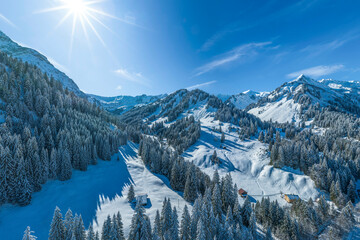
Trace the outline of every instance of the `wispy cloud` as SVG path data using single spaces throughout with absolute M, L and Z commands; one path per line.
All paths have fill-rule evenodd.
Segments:
M 119 84 L 116 88 L 116 90 L 121 90 L 122 88 L 121 84 L 120 86 Z
M 141 74 L 143 73 L 137 72 L 130 72 L 126 69 L 124 68 L 120 68 L 114 71 L 115 74 L 123 79 L 136 83 L 137 83 L 148 86 L 150 85 L 147 83 L 147 79 Z
M 243 20 L 232 23 L 216 33 L 206 40 L 199 50 L 198 52 L 207 51 L 214 45 L 222 39 L 229 35 L 233 33 L 240 32 L 249 29 L 251 29 L 264 24 L 267 24 L 272 21 L 287 16 L 291 14 L 300 14 L 306 11 L 312 7 L 317 3 L 322 0 L 302 0 L 294 2 L 295 3 L 280 9 L 276 11 L 272 11 L 270 14 L 266 15 L 266 12 L 271 6 L 274 2 L 269 0 L 266 5 L 263 9 L 256 9 L 260 11 L 259 14 L 263 16 L 255 20 L 250 23 L 248 22 L 244 22 Z
M 346 38 L 333 40 L 333 41 L 316 44 L 309 45 L 306 47 L 300 50 L 300 52 L 305 52 L 309 53 L 310 56 L 316 56 L 322 54 L 322 53 L 332 51 L 342 46 L 346 43 L 356 38 L 358 36 L 351 36 Z
M 289 78 L 293 78 L 297 77 L 302 74 L 312 77 L 320 77 L 326 75 L 331 74 L 343 69 L 344 67 L 344 65 L 340 64 L 336 65 L 327 65 L 329 66 L 323 65 L 317 66 L 305 69 L 291 73 L 286 75 Z
M 258 43 L 252 43 L 241 45 L 232 50 L 225 53 L 219 56 L 214 60 L 195 69 L 193 76 L 194 77 L 196 77 L 215 69 L 222 66 L 235 61 L 242 57 L 247 56 L 253 56 L 257 54 L 257 49 L 258 49 L 271 44 L 271 42 L 262 42 Z
M 202 83 L 191 86 L 186 88 L 187 90 L 191 90 L 199 88 L 210 85 L 216 83 L 216 81 L 211 81 L 203 83 Z
M 5 22 L 13 27 L 17 28 L 17 26 L 11 21 L 2 14 L 0 12 L 0 20 L 4 21 Z

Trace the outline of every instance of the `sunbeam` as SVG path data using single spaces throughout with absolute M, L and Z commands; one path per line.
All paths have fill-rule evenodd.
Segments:
M 105 17 L 122 21 L 122 19 L 118 18 L 100 10 L 96 9 L 94 5 L 102 2 L 105 0 L 60 0 L 60 5 L 55 7 L 50 8 L 39 11 L 36 13 L 45 13 L 59 11 L 66 11 L 65 15 L 61 18 L 59 22 L 55 27 L 55 29 L 59 27 L 67 20 L 72 16 L 72 25 L 70 41 L 69 56 L 69 60 L 71 57 L 75 36 L 77 31 L 81 28 L 84 33 L 87 42 L 90 47 L 89 28 L 105 48 L 107 48 L 105 42 L 93 23 L 94 22 L 111 32 L 113 32 L 105 23 L 101 21 L 99 17 Z M 80 28 L 77 27 L 79 24 Z

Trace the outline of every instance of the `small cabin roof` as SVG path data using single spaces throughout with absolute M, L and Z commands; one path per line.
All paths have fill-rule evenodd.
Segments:
M 247 192 L 243 189 L 241 188 L 238 190 L 239 194 L 247 194 Z
M 295 194 L 286 194 L 287 197 L 291 200 L 297 200 L 301 198 L 297 195 Z
M 137 197 L 148 196 L 148 194 L 146 193 L 141 193 L 137 194 Z

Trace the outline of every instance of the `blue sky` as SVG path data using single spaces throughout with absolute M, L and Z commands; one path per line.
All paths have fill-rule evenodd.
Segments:
M 266 1 L 170 0 L 109 0 L 99 1 L 89 6 L 95 10 L 91 13 L 94 18 L 88 16 L 91 26 L 85 22 L 86 35 L 79 20 L 75 23 L 75 28 L 72 39 L 73 14 L 59 25 L 60 20 L 70 11 L 66 9 L 46 12 L 42 10 L 64 5 L 64 0 L 17 0 L 7 1 L 3 0 L 0 4 L 0 29 L 20 44 L 34 48 L 44 54 L 57 66 L 71 77 L 83 91 L 105 96 L 171 93 L 181 88 L 200 88 L 211 93 L 233 94 L 250 89 L 258 91 L 270 91 L 300 74 L 304 73 L 316 79 L 331 78 L 342 80 L 360 80 L 360 1 L 335 1 L 325 0 L 283 1 L 270 0 Z M 93 31 L 92 27 L 97 31 L 98 35 Z M 93 0 L 82 0 L 88 2 Z

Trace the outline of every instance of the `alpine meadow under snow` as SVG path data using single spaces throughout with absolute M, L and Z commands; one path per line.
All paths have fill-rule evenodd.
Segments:
M 201 90 L 179 90 L 173 93 L 154 96 L 136 96 L 102 97 L 81 92 L 74 82 L 50 63 L 47 58 L 34 50 L 22 47 L 0 31 L 0 238 L 8 240 L 25 239 L 76 240 L 122 240 L 153 239 L 180 240 L 230 239 L 357 239 L 360 233 L 358 205 L 360 182 L 360 83 L 355 81 L 315 80 L 303 75 L 292 81 L 285 83 L 270 93 L 249 91 L 229 96 L 215 96 Z

